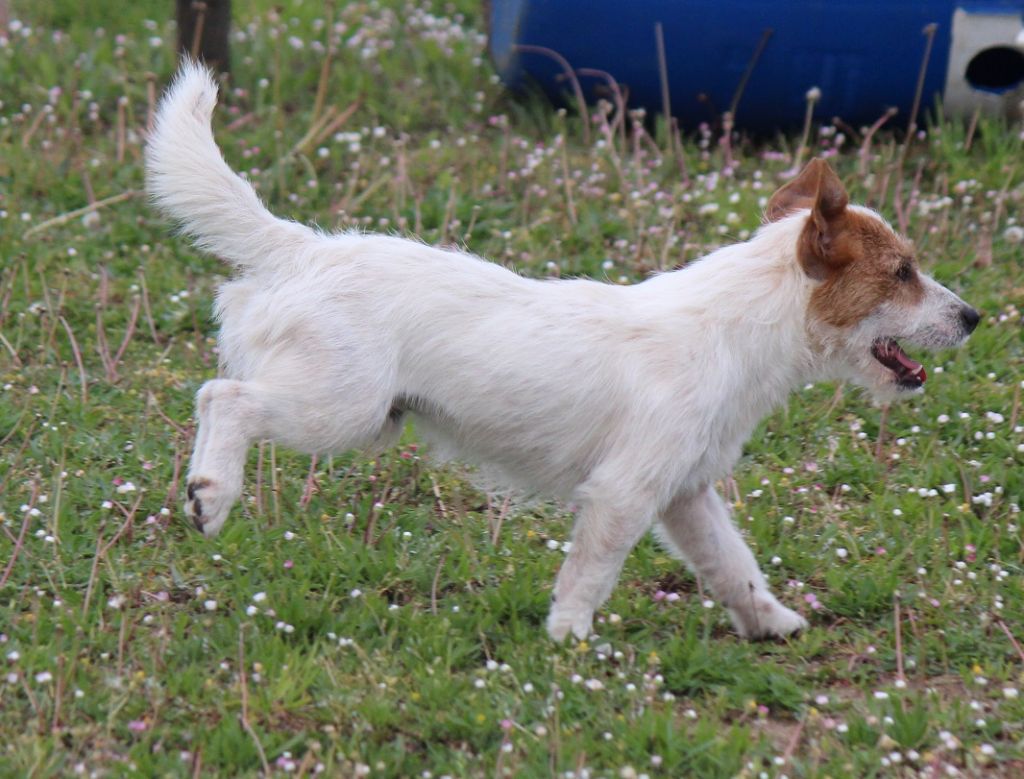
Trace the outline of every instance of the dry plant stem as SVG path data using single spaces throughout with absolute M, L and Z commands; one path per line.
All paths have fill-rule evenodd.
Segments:
M 125 516 L 125 521 L 111 539 L 104 545 L 102 538 L 102 524 L 97 537 L 97 541 L 90 576 L 88 581 L 81 614 L 83 618 L 87 615 L 95 585 L 100 562 L 104 559 L 107 553 L 130 529 L 134 521 L 135 514 L 145 494 L 140 492 L 135 502 L 130 509 L 125 509 L 121 503 L 114 503 Z
M 1023 664 L 1024 662 L 1024 651 L 1011 632 L 1005 622 L 1000 619 L 995 621 L 1008 638 L 1016 651 Z
M 734 125 L 734 118 L 732 112 L 725 112 L 722 117 L 723 126 L 720 141 L 720 145 L 723 151 L 724 161 L 724 169 L 731 173 L 735 165 L 732 153 L 731 138 Z
M 52 535 L 56 539 L 55 550 L 55 556 L 59 558 L 59 546 L 61 542 L 59 521 L 60 519 L 64 488 L 64 480 L 61 475 L 65 471 L 68 442 L 66 438 L 62 445 L 60 461 L 56 469 L 56 476 L 54 490 L 54 497 L 52 505 Z M 63 582 L 63 565 L 60 570 L 60 574 Z
M 16 466 L 19 464 L 24 453 L 32 439 L 32 436 L 36 427 L 37 420 L 33 420 L 26 431 L 19 449 L 9 461 L 9 468 L 3 479 L 0 482 L 0 495 L 3 495 L 7 485 L 16 472 Z M 24 411 L 19 417 L 14 427 L 9 434 L 0 441 L 0 446 L 5 445 L 12 437 L 26 415 Z
M 654 27 L 661 94 L 662 110 L 665 123 L 666 134 L 670 132 L 672 116 L 669 79 L 663 29 L 661 22 L 656 22 Z M 670 150 L 674 148 L 670 144 Z
M 256 118 L 256 114 L 252 112 L 248 112 L 231 121 L 225 126 L 225 130 L 230 133 L 232 133 L 244 127 L 250 123 Z
M 60 715 L 63 699 L 63 695 L 66 682 L 65 677 L 65 656 L 62 654 L 57 656 L 57 667 L 55 691 L 54 696 L 53 713 L 50 726 L 51 733 L 55 734 L 59 733 L 61 721 Z
M 675 155 L 679 165 L 681 182 L 684 189 L 688 189 L 690 185 L 686 155 L 679 124 L 677 120 L 673 118 L 672 136 L 675 147 Z
M 1014 180 L 1018 166 L 1015 163 L 1011 168 L 1004 183 L 996 197 L 993 218 L 991 223 L 993 231 L 997 229 L 1002 218 L 1007 199 L 1007 195 Z
M 432 581 L 431 594 L 431 612 L 434 616 L 438 614 L 438 600 L 437 595 L 440 576 L 446 559 L 446 555 L 442 554 L 437 567 Z
M 87 206 L 53 217 L 40 223 L 25 231 L 22 238 L 28 238 L 49 228 L 62 225 L 72 220 L 103 208 L 144 194 L 143 190 L 130 190 L 96 201 Z
M 579 75 L 599 78 L 605 81 L 613 95 L 616 115 L 611 125 L 612 134 L 618 133 L 621 137 L 621 141 L 624 145 L 626 141 L 626 132 L 625 121 L 627 108 L 626 103 L 621 87 L 615 78 L 607 71 L 591 68 L 582 68 L 577 71 Z
M 119 164 L 124 162 L 126 146 L 126 109 L 127 97 L 121 97 L 117 103 L 116 145 L 116 160 Z
M 318 456 L 314 454 L 311 458 L 309 470 L 306 480 L 303 494 L 300 500 L 300 506 L 304 508 L 308 507 L 313 495 L 316 490 L 316 482 L 315 475 Z
M 454 216 L 457 201 L 455 172 L 451 171 L 453 176 L 453 180 L 450 188 L 442 221 L 439 242 L 443 246 L 448 242 L 450 224 Z
M 270 486 L 273 505 L 273 516 L 275 526 L 279 526 L 281 522 L 280 487 L 278 480 L 278 470 L 276 464 L 276 445 L 272 440 L 270 443 Z
M 519 52 L 533 53 L 548 57 L 557 62 L 563 71 L 563 77 L 569 80 L 573 90 L 580 116 L 584 142 L 585 146 L 590 146 L 590 137 L 587 107 L 580 84 L 570 63 L 558 52 L 547 47 L 523 44 L 514 44 L 513 48 Z
M 146 131 L 147 135 L 152 129 L 156 105 L 156 75 L 150 71 L 145 74 L 146 82 L 147 108 Z
M 814 93 L 809 93 L 806 100 L 806 108 L 802 136 L 794 158 L 794 162 L 792 167 L 794 171 L 798 170 L 802 162 L 802 158 L 806 152 L 812 125 L 814 107 L 818 99 Z
M 890 408 L 889 404 L 884 404 L 881 409 L 879 420 L 879 427 L 875 450 L 875 457 L 878 462 L 883 462 L 884 458 L 884 447 L 886 431 L 886 425 Z
M 904 141 L 900 149 L 897 165 L 897 182 L 895 190 L 895 196 L 897 200 L 901 197 L 903 184 L 903 171 L 909 149 L 915 138 L 917 127 L 917 117 L 920 107 L 928 65 L 937 27 L 936 23 L 930 23 L 923 28 L 922 33 L 927 39 L 919 70 L 915 92 Z M 905 227 L 901 225 L 900 229 L 905 231 Z
M 795 753 L 803 734 L 807 722 L 806 716 L 801 719 L 786 748 L 781 757 L 784 764 L 788 764 Z
M 898 113 L 898 109 L 894 107 L 890 107 L 886 111 L 878 120 L 870 126 L 866 132 L 858 153 L 859 162 L 858 169 L 858 175 L 862 177 L 867 175 L 870 162 L 870 152 L 872 141 L 875 135 L 887 121 Z
M 894 620 L 895 646 L 897 670 L 897 679 L 902 682 L 906 682 L 904 670 L 902 642 L 901 615 L 901 607 L 899 594 L 894 595 Z
M 285 161 L 297 155 L 305 153 L 314 146 L 322 142 L 327 136 L 331 135 L 349 119 L 359 108 L 362 104 L 362 98 L 358 98 L 338 114 L 333 106 L 328 108 L 322 117 L 314 121 L 307 132 L 275 165 L 281 165 Z
M 23 367 L 23 364 L 18 355 L 17 352 L 13 346 L 4 335 L 0 331 L 0 343 L 2 343 L 10 355 L 14 366 L 19 369 Z
M 562 167 L 564 188 L 566 200 L 567 210 L 570 222 L 573 226 L 577 225 L 578 221 L 572 193 L 573 180 L 569 170 L 567 147 L 567 140 L 564 133 L 560 145 L 560 155 Z
M 122 615 L 120 623 L 118 641 L 118 650 L 116 668 L 116 676 L 120 678 L 123 674 L 124 670 L 125 639 L 126 639 L 128 620 Z
M 48 114 L 48 104 L 39 109 L 32 123 L 26 131 L 22 138 L 21 145 L 23 149 L 28 149 L 31 139 L 40 127 L 44 119 Z
M 69 324 L 64 316 L 60 316 L 59 320 L 65 331 L 69 339 L 77 368 L 79 373 L 81 390 L 81 397 L 83 405 L 88 404 L 88 380 L 79 346 L 72 330 Z
M 938 25 L 933 22 L 925 26 L 921 31 L 927 40 L 918 75 L 914 98 L 907 128 L 907 136 L 901 161 L 905 157 L 906 149 L 912 141 L 917 127 L 917 118 L 920 107 L 928 65 Z
M 168 491 L 164 500 L 163 506 L 168 509 L 176 503 L 180 477 L 182 472 L 182 466 L 186 455 L 180 449 L 176 447 L 174 457 L 172 477 L 170 481 Z M 170 516 L 169 514 L 167 519 L 163 524 L 165 528 L 170 524 Z
M 47 331 L 44 342 L 47 349 L 59 359 L 59 352 L 54 342 L 59 322 L 59 312 L 63 311 L 65 302 L 68 283 L 68 273 L 61 273 L 61 283 L 56 302 L 52 302 L 46 278 L 40 273 L 39 278 L 45 301 L 46 308 L 48 315 Z M 58 316 L 52 316 L 54 312 Z
M 1011 430 L 1016 427 L 1021 405 L 1021 385 L 1019 382 L 1015 388 L 1008 428 Z
M 115 368 L 120 363 L 130 341 L 135 331 L 142 303 L 140 296 L 136 295 L 134 298 L 134 303 L 127 327 L 121 343 L 116 353 L 113 358 L 113 364 Z
M 439 486 L 434 476 L 432 474 L 430 477 L 432 485 L 432 490 L 436 500 L 439 509 L 444 519 L 448 520 L 448 512 L 440 492 Z
M 965 154 L 969 152 L 972 146 L 981 114 L 981 106 L 979 105 L 973 112 L 966 132 L 963 150 Z
M 335 7 L 335 0 L 327 0 L 327 22 L 324 27 L 326 39 L 326 52 L 322 62 L 311 120 L 315 124 L 323 108 L 326 96 L 330 73 L 330 66 L 334 53 L 334 47 L 332 43 L 332 33 L 334 25 Z
M 260 441 L 258 445 L 258 452 L 255 491 L 255 500 L 254 509 L 258 517 L 262 517 L 263 513 L 263 473 L 264 467 L 265 441 Z
M 165 423 L 172 427 L 178 435 L 184 438 L 191 438 L 190 432 L 185 428 L 178 424 L 173 420 L 163 411 L 155 394 L 151 392 L 148 395 L 148 402 L 153 406 L 157 413 Z
M 240 721 L 243 728 L 252 739 L 259 754 L 265 777 L 271 775 L 271 770 L 265 752 L 259 739 L 249 720 L 248 713 L 248 703 L 247 672 L 245 662 L 244 639 L 244 625 L 239 627 L 239 651 L 238 670 L 241 694 L 241 708 Z
M 511 503 L 511 498 L 506 496 L 504 500 L 497 516 L 492 526 L 491 540 L 492 546 L 497 546 L 504 521 L 508 513 Z
M 140 280 L 141 296 L 143 308 L 146 315 L 148 325 L 152 340 L 157 346 L 163 346 L 163 343 L 158 335 L 150 303 L 145 271 L 139 273 Z
M 16 542 L 2 576 L 0 576 L 0 589 L 7 583 L 20 552 L 23 548 L 25 536 L 26 536 L 31 517 L 31 510 L 34 506 L 39 494 L 39 487 L 38 482 L 33 481 L 31 495 L 25 511 L 21 528 Z
M 196 23 L 190 48 L 190 55 L 193 60 L 198 60 L 205 23 L 205 19 L 208 5 L 200 0 L 194 0 L 191 5 L 197 12 Z
M 739 104 L 748 82 L 771 37 L 774 33 L 773 28 L 765 28 L 757 46 L 737 86 L 728 110 L 729 114 L 735 117 Z

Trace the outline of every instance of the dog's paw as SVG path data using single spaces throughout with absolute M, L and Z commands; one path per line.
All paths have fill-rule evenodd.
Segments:
M 752 597 L 752 605 L 745 610 L 732 609 L 731 614 L 736 628 L 742 637 L 752 639 L 781 638 L 809 628 L 809 622 L 798 613 L 782 605 L 769 593 L 760 593 Z
M 235 498 L 227 494 L 215 480 L 201 477 L 190 477 L 187 483 L 185 512 L 195 527 L 207 537 L 211 537 L 217 534 L 224 523 Z
M 547 621 L 547 630 L 552 639 L 561 643 L 570 633 L 578 639 L 583 640 L 590 636 L 593 614 L 592 610 L 560 608 L 554 604 Z

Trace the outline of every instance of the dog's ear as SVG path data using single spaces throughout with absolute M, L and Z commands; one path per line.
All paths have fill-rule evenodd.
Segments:
M 771 196 L 766 208 L 765 217 L 768 222 L 775 222 L 801 209 L 809 209 L 833 216 L 842 212 L 848 204 L 848 196 L 841 182 L 827 162 L 819 157 L 810 161 L 795 178 L 784 185 Z
M 797 177 L 779 189 L 770 199 L 766 211 L 767 221 L 776 221 L 800 209 L 810 209 L 811 215 L 800 238 L 798 249 L 798 258 L 805 272 L 811 278 L 821 280 L 825 278 L 830 268 L 843 262 L 835 250 L 836 239 L 843 226 L 849 199 L 843 184 L 827 162 L 819 158 L 815 158 L 807 164 Z

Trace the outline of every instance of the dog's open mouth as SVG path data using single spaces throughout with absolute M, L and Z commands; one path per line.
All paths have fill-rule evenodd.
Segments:
M 872 344 L 871 351 L 874 358 L 893 373 L 897 384 L 906 389 L 916 389 L 922 387 L 927 377 L 924 367 L 906 354 L 894 338 L 883 338 L 877 340 Z

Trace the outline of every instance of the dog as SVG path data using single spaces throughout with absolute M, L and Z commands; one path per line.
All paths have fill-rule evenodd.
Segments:
M 849 204 L 845 188 L 825 160 L 814 159 L 769 199 L 763 225 L 749 241 L 720 249 L 684 267 L 627 287 L 588 280 L 532 280 L 464 252 L 439 249 L 398 237 L 352 233 L 329 234 L 271 215 L 248 182 L 230 170 L 214 141 L 210 123 L 218 89 L 203 67 L 186 62 L 159 106 L 145 152 L 148 189 L 156 206 L 178 222 L 199 248 L 219 256 L 237 271 L 216 295 L 221 377 L 206 382 L 197 393 L 198 432 L 187 478 L 186 514 L 207 537 L 217 534 L 241 493 L 247 450 L 256 440 L 269 439 L 305 453 L 339 452 L 393 443 L 411 414 L 419 435 L 445 454 L 501 472 L 510 486 L 579 506 L 570 549 L 555 582 L 547 629 L 553 639 L 589 636 L 594 612 L 609 596 L 629 551 L 652 526 L 727 607 L 738 634 L 748 638 L 784 637 L 808 626 L 805 618 L 777 601 L 714 486 L 730 472 L 758 422 L 805 382 L 839 378 L 863 386 L 880 402 L 921 393 L 927 374 L 899 342 L 931 350 L 960 346 L 979 323 L 979 312 L 919 270 L 912 247 L 874 211 Z

